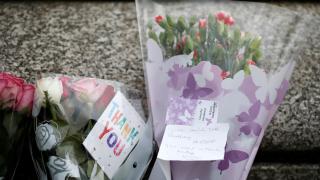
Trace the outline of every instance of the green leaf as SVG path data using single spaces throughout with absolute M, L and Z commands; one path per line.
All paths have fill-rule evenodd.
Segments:
M 104 174 L 104 173 L 98 164 L 95 162 L 91 163 L 93 162 L 90 162 L 90 167 L 89 166 L 87 167 L 91 169 L 89 174 L 88 175 L 89 178 L 92 179 L 97 180 L 101 180 L 108 179 Z M 92 166 L 91 164 L 92 163 Z
M 160 42 L 163 47 L 166 47 L 166 36 L 164 32 L 161 32 L 159 36 L 159 38 Z
M 0 171 L 0 177 L 5 175 L 7 170 L 7 163 L 4 156 L 0 155 L 0 168 L 1 166 Z
M 193 46 L 193 42 L 191 38 L 189 37 L 187 37 L 186 40 L 186 44 L 185 49 L 186 47 L 187 52 L 189 52 L 193 51 L 194 47 Z
M 195 41 L 196 39 L 195 40 L 196 36 L 196 32 L 195 28 L 191 28 L 189 32 L 190 37 Z
M 82 134 L 74 134 L 74 135 L 66 137 L 63 142 L 58 145 L 56 149 L 56 154 L 60 157 L 65 158 L 68 154 L 70 158 L 75 164 L 80 164 L 87 160 L 87 158 L 86 151 L 82 145 L 83 139 L 81 135 Z
M 97 121 L 91 119 L 91 120 L 88 121 L 87 125 L 83 128 L 82 133 L 83 138 L 86 138 L 88 134 L 89 134 L 93 127 L 95 123 L 93 123 Z
M 152 30 L 153 28 L 153 24 L 151 20 L 149 20 L 147 24 L 147 28 Z
M 177 30 L 181 33 L 187 28 L 185 20 L 186 19 L 182 16 L 181 15 L 178 19 L 177 26 Z
M 175 28 L 175 24 L 171 16 L 167 15 L 166 18 L 169 26 L 173 28 L 174 26 Z
M 161 27 L 166 30 L 170 29 L 169 28 L 169 26 L 166 20 L 163 20 L 159 23 L 160 27 Z
M 0 155 L 4 155 L 5 156 L 9 151 L 11 147 L 12 142 L 10 140 L 8 136 L 7 130 L 1 125 L 0 126 L 0 148 L 1 146 L 0 151 Z
M 260 50 L 261 49 L 257 49 L 254 53 L 252 57 L 252 61 L 253 59 L 256 63 L 262 56 L 262 54 Z
M 258 49 L 260 46 L 261 42 L 261 38 L 259 37 L 257 37 L 253 39 L 250 46 L 250 49 Z
M 234 46 L 238 47 L 240 41 L 241 33 L 240 29 L 238 28 L 236 28 L 233 33 L 233 42 Z
M 228 25 L 224 25 L 224 28 L 222 36 L 223 36 L 225 40 L 227 40 L 229 36 L 229 26 Z
M 158 38 L 156 34 L 153 30 L 149 30 L 149 34 L 148 32 L 149 38 L 150 38 L 154 40 L 158 43 L 159 43 L 159 42 Z
M 202 29 L 202 28 L 198 31 L 200 31 L 200 40 L 203 45 L 206 41 L 206 29 Z
M 13 117 L 13 114 L 9 113 L 11 114 L 5 114 L 3 118 L 3 125 L 6 130 L 8 134 L 8 138 L 10 139 L 13 138 L 17 130 L 18 126 L 18 121 L 17 123 Z
M 244 73 L 247 75 L 251 74 L 250 73 L 250 70 L 248 65 L 245 65 L 243 71 L 244 69 Z
M 197 21 L 197 17 L 195 16 L 191 16 L 191 19 L 190 17 L 189 24 L 191 28 Z
M 224 48 L 218 45 L 215 45 L 215 46 L 213 50 L 213 58 L 211 59 L 214 59 L 217 65 L 218 64 L 222 64 L 220 65 L 224 64 L 225 58 L 224 60 L 225 55 L 225 51 Z
M 217 31 L 220 36 L 222 36 L 224 31 L 224 24 L 222 22 L 218 22 L 217 25 Z
M 175 37 L 173 32 L 171 31 L 173 30 L 170 30 L 166 31 L 167 42 L 169 45 L 169 46 L 173 45 Z
M 215 19 L 212 14 L 209 14 L 208 17 L 208 23 L 209 29 L 212 25 L 213 27 L 215 23 Z
M 90 177 L 92 173 L 93 168 L 95 161 L 93 160 L 88 160 L 87 163 L 87 172 L 86 172 L 88 177 Z

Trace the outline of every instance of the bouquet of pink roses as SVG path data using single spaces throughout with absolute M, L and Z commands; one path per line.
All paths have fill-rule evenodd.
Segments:
M 34 86 L 25 82 L 23 79 L 19 78 L 8 73 L 3 73 L 3 71 L 0 75 L 0 148 L 0 178 L 12 178 L 20 158 L 24 144 L 25 135 L 29 126 L 32 123 L 31 118 L 31 114 L 33 102 Z

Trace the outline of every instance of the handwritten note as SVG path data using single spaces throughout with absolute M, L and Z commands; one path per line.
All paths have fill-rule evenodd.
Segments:
M 229 125 L 224 123 L 216 123 L 211 126 L 196 126 L 174 125 L 167 125 L 160 148 L 158 155 L 158 158 L 164 160 L 187 161 L 199 161 L 220 160 L 224 158 L 225 147 L 227 138 L 227 134 L 229 129 Z
M 207 126 L 218 121 L 218 107 L 216 102 L 215 101 L 201 100 L 197 100 L 197 105 L 194 115 L 195 113 L 195 119 L 193 122 L 193 126 L 194 124 L 198 125 L 200 124 L 207 125 Z

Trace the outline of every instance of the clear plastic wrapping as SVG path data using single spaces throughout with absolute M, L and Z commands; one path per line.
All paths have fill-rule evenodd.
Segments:
M 34 133 L 31 137 L 35 137 L 35 139 L 30 139 L 30 148 L 39 179 L 67 179 L 71 178 L 80 179 L 108 179 L 99 165 L 82 144 L 97 121 L 115 95 L 117 91 L 121 91 L 129 100 L 142 117 L 145 117 L 139 99 L 130 99 L 129 92 L 130 90 L 121 83 L 99 79 L 91 78 L 72 77 L 63 75 L 48 75 L 38 80 L 36 84 L 36 90 L 33 114 L 35 118 Z M 151 124 L 147 122 L 143 132 L 139 141 L 116 172 L 112 179 L 138 179 L 143 178 L 153 153 L 154 148 Z

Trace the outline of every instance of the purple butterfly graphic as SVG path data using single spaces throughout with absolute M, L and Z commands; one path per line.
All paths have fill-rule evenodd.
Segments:
M 252 105 L 249 110 L 249 113 L 245 112 L 242 112 L 238 117 L 238 121 L 241 122 L 246 122 L 246 125 L 245 125 L 240 128 L 240 132 L 245 133 L 243 134 L 249 135 L 252 131 L 254 135 L 259 136 L 260 133 L 262 128 L 261 127 L 258 123 L 254 122 L 254 121 L 257 117 L 260 110 L 261 105 L 260 101 L 258 101 Z
M 207 96 L 213 92 L 213 90 L 209 88 L 201 87 L 197 87 L 197 85 L 194 77 L 193 74 L 189 73 L 186 84 L 186 88 L 183 91 L 183 97 L 185 98 L 198 99 L 199 97 L 203 97 Z
M 229 168 L 229 162 L 236 163 L 237 163 L 246 159 L 250 156 L 245 152 L 238 150 L 231 150 L 227 152 L 226 151 L 224 158 L 224 160 L 220 161 L 218 165 L 218 169 L 220 170 L 220 174 L 222 174 L 222 170 L 223 171 Z

